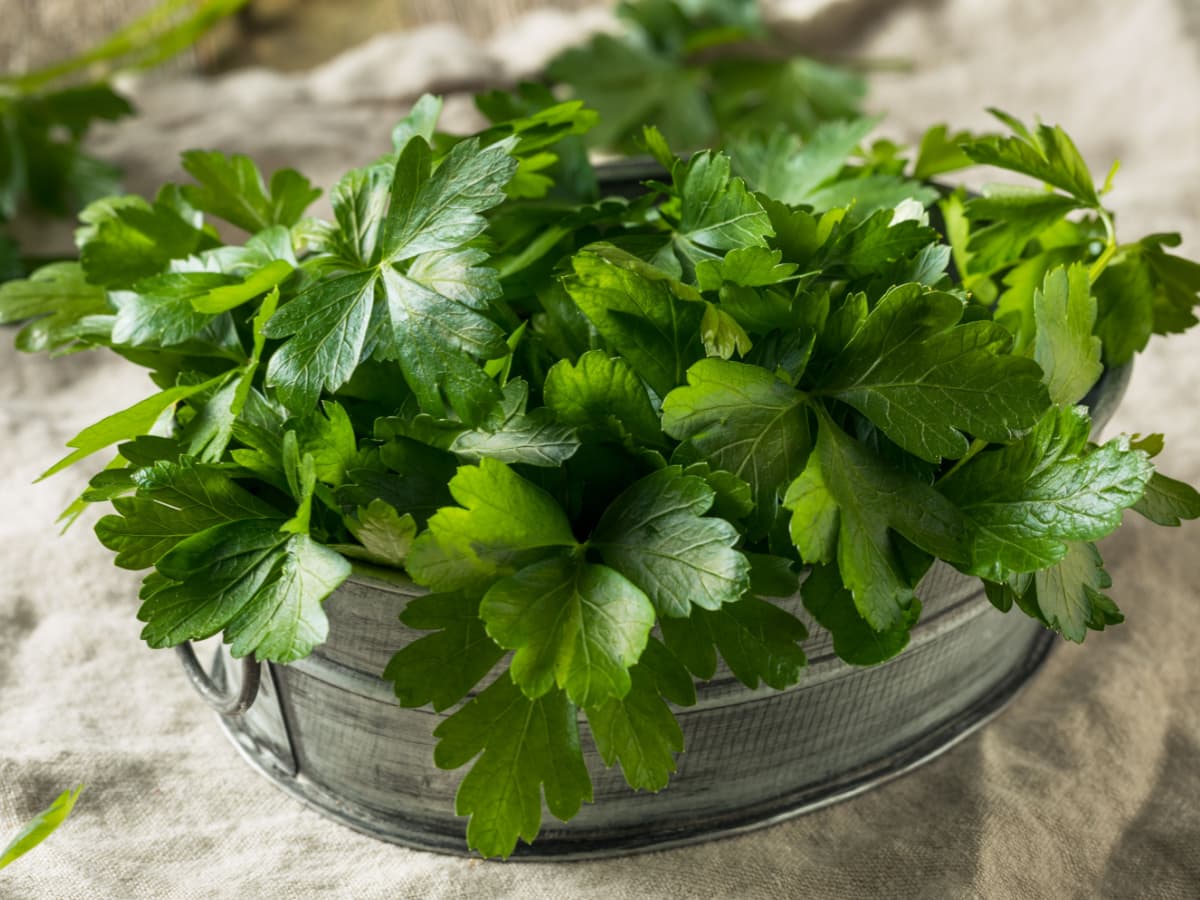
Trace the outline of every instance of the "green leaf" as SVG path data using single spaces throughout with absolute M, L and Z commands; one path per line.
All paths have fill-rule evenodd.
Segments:
M 0 871 L 36 847 L 48 837 L 69 817 L 84 786 L 80 785 L 59 795 L 50 807 L 40 813 L 21 830 L 0 855 Z
M 430 94 L 424 94 L 414 104 L 409 112 L 394 128 L 392 132 L 393 145 L 397 151 L 402 151 L 412 138 L 419 136 L 429 143 L 433 141 L 437 124 L 441 114 L 443 103 L 441 98 Z
M 613 569 L 556 556 L 533 564 L 490 587 L 479 610 L 491 638 L 502 647 L 516 650 L 511 667 L 512 678 L 530 698 L 540 697 L 558 685 L 577 706 L 589 706 L 626 695 L 630 686 L 628 670 L 640 656 L 655 620 L 655 609 L 644 593 Z
M 798 267 L 793 263 L 781 263 L 782 254 L 780 250 L 756 246 L 733 248 L 721 259 L 706 259 L 698 263 L 696 269 L 698 285 L 704 291 L 718 290 L 726 283 L 747 287 L 759 287 L 773 285 L 789 279 Z
M 1095 449 L 1087 445 L 1090 421 L 1084 409 L 1067 407 L 1050 411 L 1026 437 L 1006 447 L 981 453 L 941 483 L 941 491 L 960 508 L 970 524 L 973 545 L 970 566 L 963 570 L 995 582 L 1003 582 L 1010 573 L 1033 572 L 1053 565 L 1066 557 L 1069 542 L 1097 540 L 1119 527 L 1122 511 L 1138 503 L 1154 470 L 1146 452 L 1130 448 L 1126 439 L 1115 439 Z
M 1091 296 L 1088 272 L 1084 265 L 1077 263 L 1068 268 L 1060 267 L 1048 272 L 1041 290 L 1034 294 L 1034 311 L 1037 327 L 1033 357 L 1042 369 L 1051 401 L 1057 404 L 1072 404 L 1081 400 L 1104 372 L 1101 360 L 1101 340 L 1092 335 L 1096 314 L 1096 300 Z
M 620 436 L 628 434 L 641 443 L 653 445 L 662 442 L 662 429 L 643 383 L 639 380 L 632 367 L 622 357 L 611 357 L 602 350 L 592 350 L 581 355 L 574 365 L 567 359 L 560 359 L 547 373 L 543 389 L 545 404 L 559 421 L 575 427 L 592 427 Z
M 964 308 L 961 299 L 910 283 L 893 288 L 880 300 L 845 348 L 827 367 L 829 373 L 819 386 L 819 391 L 856 407 L 902 448 L 930 462 L 964 456 L 969 445 L 965 433 L 989 441 L 1008 441 L 1032 426 L 1049 404 L 1038 365 L 1027 359 L 1006 354 L 1012 342 L 1004 328 L 985 320 L 959 324 Z
M 141 635 L 151 647 L 161 648 L 210 637 L 223 630 L 236 658 L 254 653 L 259 660 L 286 663 L 303 657 L 325 640 L 328 623 L 320 604 L 350 573 L 349 563 L 336 552 L 314 542 L 307 534 L 291 534 L 281 530 L 281 519 L 247 519 L 215 525 L 178 543 L 157 562 L 157 571 L 170 582 L 146 596 L 137 616 L 146 624 Z
M 1200 493 L 1187 484 L 1155 472 L 1148 481 L 1143 496 L 1133 505 L 1132 509 L 1157 524 L 1167 526 L 1179 526 L 1182 520 L 1200 518 Z
M 863 278 L 873 276 L 886 265 L 908 257 L 937 242 L 937 233 L 927 225 L 914 219 L 897 219 L 894 209 L 882 209 L 872 214 L 859 224 L 841 232 L 830 244 L 827 267 L 841 266 L 851 278 Z
M 502 329 L 479 311 L 498 292 L 494 278 L 478 276 L 482 269 L 471 267 L 465 279 L 451 278 L 440 284 L 448 266 L 456 273 L 462 271 L 464 255 L 431 254 L 417 259 L 406 275 L 387 265 L 381 270 L 386 324 L 381 330 L 377 357 L 398 360 L 408 385 L 420 402 L 422 409 L 434 415 L 444 415 L 448 405 L 468 424 L 478 424 L 500 394 L 496 383 L 474 362 L 473 358 L 500 358 L 510 353 Z M 472 251 L 464 252 L 471 262 L 481 261 L 483 255 Z
M 459 787 L 456 797 L 456 813 L 470 817 L 467 829 L 467 844 L 485 856 L 510 856 L 519 838 L 532 843 L 540 830 L 543 791 L 549 812 L 564 821 L 575 815 L 583 802 L 592 800 L 591 782 L 581 754 L 575 708 L 562 692 L 554 691 L 533 701 L 527 698 L 507 675 L 502 677 L 436 728 L 435 763 L 443 769 L 459 768 L 481 753 Z
M 871 627 L 856 609 L 852 595 L 843 585 L 836 565 L 819 565 L 813 567 L 801 588 L 805 607 L 821 627 L 832 635 L 835 654 L 850 665 L 869 666 L 883 662 L 900 653 L 908 644 L 910 631 L 920 617 L 921 605 L 918 600 L 913 600 L 898 624 L 884 631 L 878 631 Z
M 1022 123 L 997 110 L 989 110 L 999 119 L 1013 129 L 1015 137 L 985 136 L 962 144 L 963 152 L 973 161 L 1024 174 L 1065 191 L 1085 206 L 1096 208 L 1100 206 L 1100 200 L 1086 164 L 1069 136 L 1059 127 L 1040 124 L 1031 132 Z
M 741 356 L 747 355 L 753 347 L 752 340 L 735 318 L 713 304 L 706 302 L 701 324 L 701 337 L 709 357 L 717 357 L 727 360 L 736 353 Z
M 992 185 L 984 188 L 984 196 L 969 201 L 965 206 L 965 215 L 973 226 L 967 248 L 971 255 L 968 270 L 971 274 L 992 272 L 1020 258 L 1027 244 L 1045 230 L 1063 219 L 1066 214 L 1080 207 L 1080 200 L 1034 188 L 1006 185 Z
M 763 529 L 774 521 L 778 505 L 778 488 L 801 472 L 811 446 L 808 418 L 804 406 L 805 396 L 761 367 L 727 361 L 709 359 L 696 363 L 687 372 L 688 386 L 676 388 L 665 398 L 663 406 L 663 429 L 674 438 L 690 441 L 715 467 L 729 472 L 750 484 L 757 509 L 754 521 Z
M 504 657 L 505 651 L 488 636 L 479 614 L 479 600 L 464 593 L 427 594 L 410 600 L 400 618 L 410 628 L 434 631 L 408 644 L 392 658 L 383 674 L 384 679 L 394 683 L 394 690 L 402 706 L 415 707 L 431 704 L 439 712 L 457 704 Z
M 104 341 L 111 333 L 111 312 L 104 289 L 87 283 L 79 263 L 63 262 L 43 266 L 25 280 L 16 280 L 0 283 L 0 325 L 26 322 L 16 336 L 16 347 L 25 352 L 42 352 L 86 346 L 94 340 Z
M 176 209 L 161 199 L 150 205 L 138 196 L 100 201 L 81 213 L 81 220 L 90 226 L 80 231 L 84 238 L 80 250 L 80 261 L 88 282 L 110 288 L 126 288 L 144 278 L 161 273 L 171 260 L 183 258 L 216 245 L 214 237 L 183 217 Z
M 575 275 L 565 281 L 568 293 L 612 348 L 621 354 L 660 398 L 682 381 L 687 367 L 704 354 L 698 337 L 703 308 L 698 293 L 631 255 L 608 244 L 594 244 L 574 256 L 572 263 Z
M 766 238 L 774 234 L 769 216 L 741 179 L 731 176 L 731 160 L 724 154 L 705 151 L 694 155 L 687 163 L 677 165 L 673 177 L 679 200 L 679 216 L 674 238 L 674 248 L 681 261 L 693 266 L 701 260 L 720 256 L 720 252 L 751 245 L 766 246 Z
M 490 458 L 511 464 L 521 463 L 545 467 L 559 467 L 579 449 L 580 441 L 572 427 L 556 422 L 554 414 L 545 407 L 526 412 L 528 386 L 521 378 L 508 383 L 503 390 L 503 401 L 487 417 L 477 430 L 461 430 L 447 447 L 460 457 L 471 460 Z
M 276 388 L 283 403 L 293 410 L 301 411 L 313 408 L 322 390 L 335 391 L 348 382 L 360 360 L 367 335 L 378 277 L 373 270 L 346 274 L 327 281 L 316 282 L 280 308 L 262 330 L 268 338 L 292 338 L 283 343 L 272 355 L 267 369 L 266 384 Z
M 138 488 L 136 496 L 113 499 L 116 515 L 103 516 L 95 526 L 96 534 L 103 545 L 117 553 L 115 562 L 119 567 L 136 570 L 151 567 L 182 540 L 218 524 L 248 518 L 271 518 L 280 516 L 279 511 L 238 486 L 220 472 L 190 463 L 161 462 L 135 472 L 133 477 Z
M 349 576 L 351 569 L 347 560 L 335 551 L 316 542 L 306 534 L 294 534 L 290 538 L 271 578 L 225 627 L 226 638 L 231 644 L 230 652 L 235 658 L 254 654 L 259 660 L 286 663 L 308 656 L 311 650 L 326 640 L 328 625 L 321 603 Z
M 191 297 L 191 304 L 200 313 L 218 314 L 237 307 L 274 289 L 292 273 L 294 266 L 285 259 L 276 259 L 251 272 L 239 282 L 213 288 L 206 294 Z
M 399 568 L 403 567 L 418 529 L 415 519 L 407 512 L 402 515 L 390 504 L 379 498 L 375 498 L 365 507 L 359 507 L 355 515 L 346 517 L 344 521 L 349 531 L 362 546 L 362 553 L 348 553 L 345 547 L 337 548 L 345 555 L 354 555 L 371 563 Z
M 187 452 L 206 462 L 215 462 L 220 460 L 233 437 L 234 431 L 252 395 L 254 382 L 262 357 L 266 340 L 263 330 L 277 308 L 279 293 L 276 287 L 263 301 L 252 322 L 253 346 L 250 358 L 237 374 L 212 396 L 192 421 L 188 423 L 185 434 L 188 443 Z
M 38 480 L 51 476 L 98 451 L 121 441 L 129 440 L 148 433 L 161 416 L 181 400 L 219 385 L 225 379 L 223 375 L 195 385 L 182 385 L 164 390 L 145 399 L 122 411 L 115 413 L 84 429 L 67 442 L 67 446 L 75 449 L 43 473 Z
M 668 467 L 641 478 L 612 502 L 597 525 L 590 542 L 606 562 L 644 591 L 663 616 L 687 616 L 694 605 L 709 610 L 737 600 L 749 589 L 749 563 L 743 555 L 732 548 L 739 538 L 737 530 L 725 520 L 703 517 L 713 504 L 714 493 L 701 478 L 682 475 L 680 467 Z
M 674 715 L 661 696 L 654 678 L 642 663 L 631 669 L 631 688 L 624 696 L 613 698 L 587 709 L 588 725 L 605 765 L 611 766 L 619 762 L 627 783 L 636 790 L 659 791 L 667 786 L 671 774 L 676 771 L 675 754 L 683 750 L 684 743 L 682 731 Z
M 751 136 L 734 142 L 731 152 L 738 172 L 746 177 L 751 187 L 789 205 L 808 204 L 811 196 L 817 189 L 835 179 L 864 138 L 879 123 L 877 118 L 862 118 L 857 120 L 826 122 L 819 126 L 806 141 L 802 142 L 792 133 L 784 129 L 775 130 L 767 139 Z
M 456 248 L 482 233 L 488 223 L 480 214 L 505 200 L 504 187 L 516 170 L 517 162 L 508 154 L 516 144 L 511 137 L 481 149 L 477 137 L 456 144 L 431 174 L 431 151 L 424 138 L 416 137 L 409 141 L 399 155 L 392 184 L 390 208 L 384 221 L 380 249 L 384 263 L 397 263 L 426 253 Z
M 183 194 L 191 205 L 198 209 L 223 219 L 252 234 L 274 225 L 293 226 L 299 221 L 305 211 L 320 195 L 321 191 L 311 185 L 308 179 L 291 169 L 278 170 L 271 178 L 269 188 L 252 160 L 240 153 L 230 156 L 214 151 L 190 150 L 182 155 L 182 166 L 199 184 L 182 187 Z
M 951 133 L 946 125 L 940 124 L 928 129 L 922 137 L 913 173 L 915 179 L 925 181 L 936 175 L 972 166 L 972 160 L 961 150 L 961 144 L 971 138 L 970 133 L 963 131 Z
M 168 347 L 181 344 L 195 336 L 215 319 L 213 315 L 198 310 L 193 301 L 206 299 L 212 292 L 239 283 L 239 279 L 219 273 L 207 272 L 169 272 L 139 281 L 131 291 L 113 291 L 109 295 L 118 312 L 112 330 L 113 343 L 135 346 Z
M 1155 277 L 1143 253 L 1129 253 L 1107 265 L 1093 285 L 1093 292 L 1097 301 L 1097 316 L 1094 333 L 1102 340 L 1104 361 L 1108 367 L 1117 367 L 1128 362 L 1147 345 L 1154 330 L 1154 313 Z
M 558 503 L 549 495 L 500 462 L 484 458 L 477 466 L 461 466 L 448 486 L 459 507 L 443 507 L 429 520 L 428 529 L 415 540 L 406 565 L 414 580 L 439 592 L 488 585 L 547 555 L 552 549 L 576 546 L 570 524 Z
M 1033 594 L 1026 600 L 1035 602 L 1046 624 L 1069 640 L 1082 643 L 1089 629 L 1103 630 L 1106 625 L 1121 623 L 1124 618 L 1112 600 L 1101 592 L 1113 584 L 1093 543 L 1072 542 L 1067 545 L 1066 555 L 1051 567 L 1035 572 L 1033 579 Z
M 900 549 L 890 532 L 895 531 L 924 551 L 942 559 L 965 561 L 969 555 L 965 520 L 953 504 L 926 483 L 891 466 L 850 436 L 822 413 L 815 450 L 805 471 L 789 489 L 783 504 L 793 513 L 792 536 L 808 563 L 828 563 L 836 559 L 843 583 L 850 591 L 859 612 L 871 627 L 882 632 L 904 623 L 914 600 L 914 583 Z

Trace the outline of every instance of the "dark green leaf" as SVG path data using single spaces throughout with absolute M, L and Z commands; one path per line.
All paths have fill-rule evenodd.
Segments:
M 679 467 L 670 467 L 644 477 L 615 499 L 598 522 L 590 543 L 611 566 L 643 590 L 654 603 L 661 616 L 687 616 L 694 605 L 708 610 L 738 600 L 749 587 L 749 562 L 733 548 L 739 537 L 735 528 L 723 520 L 703 517 L 714 501 L 714 493 L 701 478 L 682 475 Z
M 885 631 L 877 631 L 866 622 L 856 609 L 852 595 L 842 584 L 836 565 L 819 565 L 814 567 L 804 582 L 801 589 L 805 607 L 821 627 L 829 631 L 833 639 L 834 651 L 840 659 L 853 665 L 868 666 L 883 662 L 901 652 L 908 644 L 910 630 L 920 617 L 921 603 L 913 600 L 899 623 Z
M 895 287 L 882 298 L 844 349 L 828 366 L 829 376 L 820 383 L 820 390 L 857 408 L 903 448 L 928 461 L 961 457 L 968 449 L 967 434 L 990 441 L 1007 441 L 1033 425 L 1049 403 L 1038 366 L 1030 360 L 1005 354 L 1012 342 L 1003 328 L 984 320 L 959 324 L 964 308 L 959 298 L 912 284 Z
M 757 509 L 755 520 L 764 529 L 774 520 L 778 504 L 778 489 L 800 473 L 811 446 L 804 395 L 759 366 L 719 360 L 702 360 L 687 371 L 688 384 L 669 393 L 663 404 L 663 429 L 674 438 L 689 440 L 715 467 L 729 472 L 750 483 Z
M 463 593 L 427 594 L 409 601 L 400 619 L 409 627 L 434 632 L 408 644 L 392 658 L 383 674 L 384 679 L 394 683 L 394 690 L 403 707 L 417 707 L 430 703 L 437 712 L 457 704 L 500 660 L 506 652 L 489 638 L 479 614 L 479 601 Z
M 683 750 L 683 734 L 675 717 L 661 696 L 654 678 L 644 665 L 640 664 L 631 670 L 632 686 L 625 695 L 587 709 L 588 723 L 598 750 L 607 766 L 611 766 L 619 762 L 627 783 L 636 790 L 659 791 L 667 786 L 670 776 L 676 769 L 675 754 Z

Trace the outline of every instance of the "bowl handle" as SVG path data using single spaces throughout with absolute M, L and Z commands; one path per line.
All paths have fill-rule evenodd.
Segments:
M 216 712 L 227 717 L 241 716 L 251 708 L 257 696 L 261 678 L 261 664 L 255 661 L 253 654 L 242 659 L 242 674 L 240 690 L 236 693 L 226 693 L 219 688 L 199 663 L 191 642 L 184 642 L 175 648 L 187 675 L 196 690 Z

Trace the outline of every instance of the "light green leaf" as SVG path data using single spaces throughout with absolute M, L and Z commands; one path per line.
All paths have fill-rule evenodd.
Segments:
M 51 476 L 98 451 L 121 441 L 132 439 L 148 433 L 161 416 L 178 402 L 190 396 L 217 387 L 226 377 L 222 375 L 196 385 L 182 385 L 164 390 L 145 399 L 122 411 L 115 413 L 84 429 L 66 444 L 75 450 L 60 460 L 43 473 L 38 480 Z
M 443 507 L 429 520 L 428 529 L 415 540 L 406 565 L 414 580 L 441 592 L 476 586 L 485 587 L 558 549 L 574 547 L 576 542 L 565 513 L 551 496 L 498 461 L 484 458 L 478 466 L 461 466 L 448 488 L 461 507 Z
M 362 553 L 347 553 L 348 548 L 337 548 L 346 555 L 353 555 L 371 563 L 399 568 L 403 567 L 418 530 L 417 524 L 410 513 L 400 514 L 393 506 L 382 499 L 376 497 L 365 507 L 359 507 L 355 515 L 346 517 L 344 521 L 348 529 L 362 546 Z
M 1064 191 L 1088 207 L 1100 207 L 1100 201 L 1088 168 L 1071 139 L 1060 127 L 1040 124 L 1031 132 L 1021 122 L 993 108 L 992 113 L 1016 132 L 1014 137 L 985 136 L 962 144 L 963 152 L 976 163 L 991 165 L 1030 176 Z
M 545 403 L 559 421 L 575 427 L 595 427 L 620 436 L 627 433 L 642 443 L 654 445 L 662 442 L 662 430 L 645 388 L 630 365 L 620 357 L 611 357 L 601 349 L 583 353 L 574 365 L 567 359 L 560 359 L 547 373 L 543 390 Z
M 1007 185 L 991 185 L 984 188 L 984 195 L 967 202 L 963 211 L 973 227 L 967 247 L 970 254 L 969 273 L 986 274 L 1018 260 L 1029 242 L 1045 230 L 1063 219 L 1065 215 L 1081 205 L 1078 199 L 1035 188 Z
M 543 792 L 549 812 L 564 821 L 574 816 L 583 802 L 592 800 L 591 782 L 581 754 L 575 708 L 561 691 L 554 691 L 533 701 L 527 698 L 509 677 L 503 676 L 436 728 L 435 764 L 444 769 L 458 768 L 481 754 L 459 786 L 456 798 L 456 813 L 470 817 L 467 829 L 467 844 L 485 856 L 510 856 L 519 838 L 532 843 L 540 830 Z
M 40 813 L 20 831 L 0 855 L 0 871 L 36 847 L 48 837 L 69 817 L 84 786 L 80 785 L 59 795 L 49 808 Z
M 624 696 L 630 688 L 629 669 L 641 654 L 655 620 L 655 609 L 644 593 L 613 569 L 556 556 L 533 564 L 490 587 L 479 610 L 491 638 L 504 648 L 516 650 L 511 667 L 512 678 L 531 699 L 542 696 L 557 684 L 574 704 L 588 706 Z
M 111 330 L 110 306 L 104 289 L 86 282 L 83 271 L 77 262 L 59 262 L 41 267 L 26 280 L 13 280 L 0 283 L 0 325 L 25 323 L 16 336 L 16 347 L 25 352 L 42 352 L 62 349 L 66 352 L 74 347 L 89 344 L 91 339 L 102 341 L 109 337 Z
M 305 211 L 322 193 L 304 177 L 290 168 L 274 172 L 268 188 L 252 159 L 240 154 L 230 156 L 214 151 L 191 150 L 183 153 L 182 166 L 199 184 L 182 187 L 183 195 L 193 207 L 223 219 L 252 234 L 274 225 L 293 226 L 298 222 Z
M 1200 493 L 1190 485 L 1155 472 L 1147 483 L 1143 496 L 1132 507 L 1135 511 L 1159 525 L 1170 526 L 1179 526 L 1182 520 L 1200 518 Z
M 1088 272 L 1084 265 L 1077 263 L 1068 268 L 1060 267 L 1048 272 L 1041 290 L 1034 294 L 1034 311 L 1037 328 L 1033 357 L 1043 370 L 1045 382 L 1052 402 L 1062 405 L 1076 403 L 1084 397 L 1103 372 L 1101 361 L 1101 340 L 1092 335 L 1096 314 L 1096 299 L 1091 296 Z

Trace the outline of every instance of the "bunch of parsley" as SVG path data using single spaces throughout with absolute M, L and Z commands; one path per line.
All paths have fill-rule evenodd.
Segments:
M 502 857 L 539 833 L 542 805 L 564 820 L 592 798 L 580 727 L 636 790 L 665 788 L 684 739 L 671 707 L 695 702 L 694 681 L 712 678 L 720 658 L 745 685 L 784 689 L 802 677 L 806 625 L 776 600 L 796 593 L 845 661 L 866 666 L 899 653 L 921 611 L 914 589 L 936 559 L 980 579 L 998 608 L 1015 607 L 1072 640 L 1121 620 L 1095 542 L 1117 528 L 1127 508 L 1167 525 L 1200 515 L 1200 494 L 1154 471 L 1160 436 L 1093 443 L 1084 397 L 1106 368 L 1122 365 L 1149 335 L 1194 324 L 1200 266 L 1170 253 L 1171 235 L 1121 245 L 1086 166 L 1063 130 L 1003 118 L 1012 135 L 975 137 L 931 129 L 914 160 L 894 145 L 861 147 L 871 122 L 831 122 L 802 140 L 786 130 L 680 160 L 652 128 L 644 140 L 664 174 L 631 199 L 605 196 L 582 145 L 597 113 L 532 88 L 479 98 L 495 125 L 467 139 L 435 133 L 441 103 L 426 96 L 394 131 L 395 153 L 347 174 L 332 190 L 333 221 L 305 216 L 319 191 L 292 169 L 264 178 L 248 158 L 196 151 L 183 156 L 193 184 L 165 186 L 152 202 L 133 196 L 98 201 L 83 211 L 78 262 L 57 263 L 0 289 L 0 321 L 28 320 L 16 338 L 22 349 L 66 353 L 103 346 L 150 370 L 157 393 L 84 429 L 47 475 L 114 445 L 117 452 L 67 514 L 111 500 L 95 531 L 122 567 L 146 571 L 139 614 L 152 648 L 223 634 L 234 654 L 287 664 L 308 654 L 328 634 L 322 603 L 353 570 L 405 572 L 430 592 L 408 604 L 402 620 L 430 634 L 399 650 L 385 673 L 404 706 L 459 707 L 436 729 L 438 766 L 470 766 L 457 795 L 471 847 Z M 927 180 L 975 162 L 1031 177 L 1045 187 L 994 187 L 973 199 Z M 245 241 L 224 243 L 211 218 L 245 231 Z M 930 205 L 939 206 L 949 243 L 929 224 Z
M 134 113 L 129 101 L 111 86 L 114 74 L 155 67 L 191 46 L 214 25 L 244 5 L 247 0 L 163 0 L 150 11 L 77 56 L 22 74 L 0 78 L 0 282 L 23 275 L 26 265 L 17 242 L 3 227 L 21 215 L 72 217 L 85 205 L 120 191 L 118 169 L 84 152 L 84 138 L 96 122 L 118 120 Z
M 588 137 L 593 146 L 624 152 L 637 152 L 643 126 L 655 125 L 675 147 L 687 150 L 718 145 L 730 136 L 784 127 L 791 133 L 807 136 L 822 122 L 857 116 L 867 87 L 861 74 L 782 50 L 770 38 L 756 2 L 749 0 L 624 0 L 615 11 L 624 28 L 620 34 L 599 34 L 583 45 L 566 50 L 548 65 L 546 76 L 599 113 L 600 121 Z

